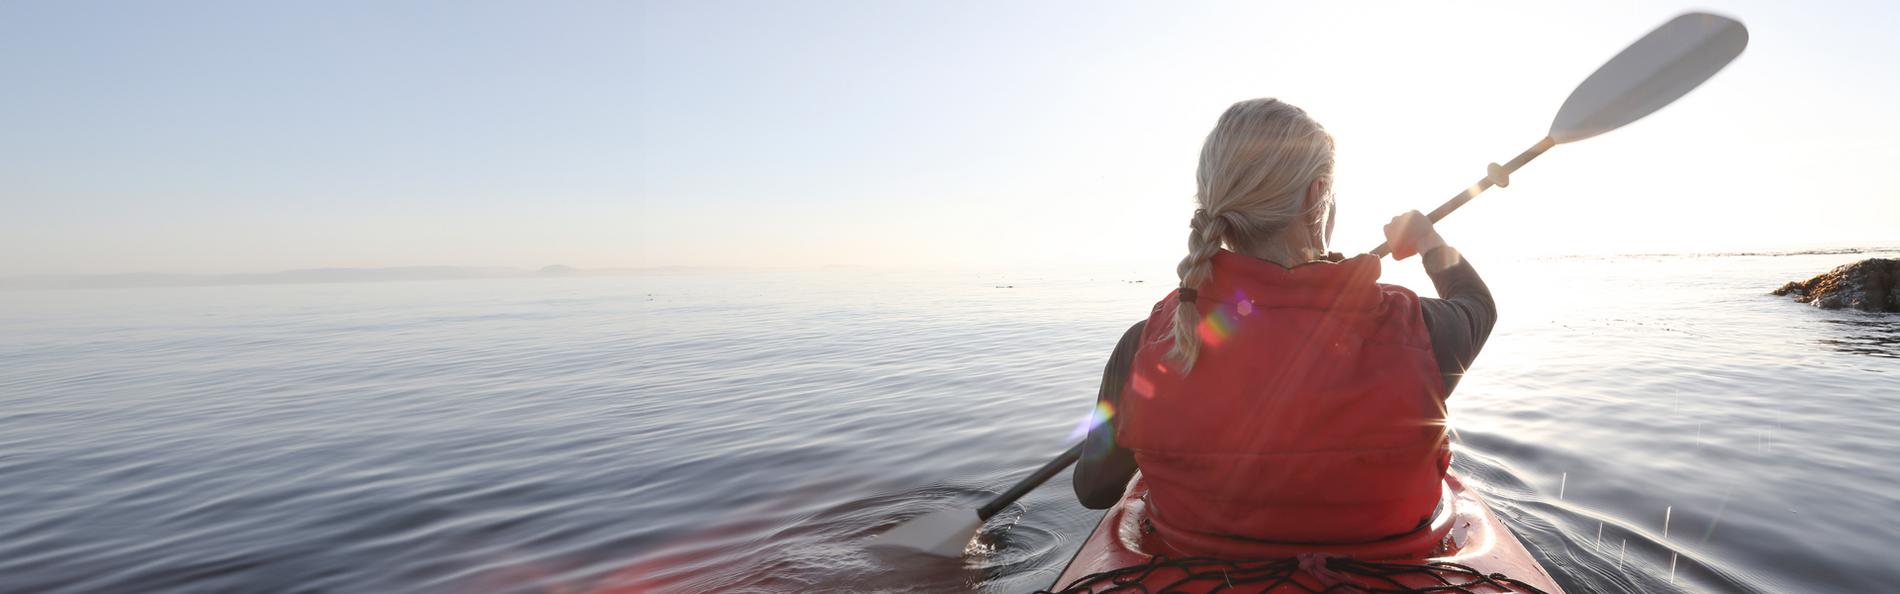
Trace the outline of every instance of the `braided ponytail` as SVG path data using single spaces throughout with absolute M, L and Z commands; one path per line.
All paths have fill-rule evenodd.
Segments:
M 1197 293 L 1212 279 L 1212 259 L 1224 246 L 1254 246 L 1293 226 L 1294 222 L 1328 211 L 1319 204 L 1304 205 L 1308 186 L 1315 181 L 1330 182 L 1333 173 L 1333 138 L 1301 109 L 1275 99 L 1254 99 L 1233 104 L 1221 117 L 1205 141 L 1197 174 L 1197 208 L 1191 220 L 1187 254 L 1177 267 L 1181 291 L 1170 329 L 1173 344 L 1168 356 L 1178 362 L 1183 373 L 1191 370 L 1203 347 L 1198 331 L 1202 317 Z
M 1195 211 L 1188 240 L 1189 254 L 1176 266 L 1182 289 L 1192 291 L 1211 279 L 1213 256 L 1220 250 L 1228 224 L 1225 216 L 1211 216 L 1205 209 Z M 1182 362 L 1184 369 L 1191 368 L 1198 355 L 1201 344 L 1196 333 L 1201 316 L 1193 299 L 1181 299 L 1174 313 L 1172 333 L 1174 341 L 1169 356 Z

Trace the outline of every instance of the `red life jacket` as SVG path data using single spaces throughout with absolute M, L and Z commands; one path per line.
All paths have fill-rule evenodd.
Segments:
M 1116 440 L 1133 451 L 1149 487 L 1150 518 L 1159 537 L 1201 543 L 1257 540 L 1312 544 L 1366 542 L 1405 534 L 1421 527 L 1432 515 L 1451 456 L 1445 431 L 1444 388 L 1416 294 L 1402 287 L 1378 284 L 1380 260 L 1367 254 L 1338 263 L 1318 262 L 1291 268 L 1222 250 L 1214 258 L 1212 280 L 1198 291 L 1200 353 L 1189 374 L 1166 355 L 1173 343 L 1171 327 L 1178 301 L 1175 293 L 1154 306 L 1120 401 L 1122 413 Z M 1189 552 L 1219 556 L 1219 549 Z

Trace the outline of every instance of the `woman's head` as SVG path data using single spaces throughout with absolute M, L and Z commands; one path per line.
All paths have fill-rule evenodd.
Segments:
M 1197 208 L 1192 219 L 1188 253 L 1177 268 L 1183 289 L 1200 289 L 1211 276 L 1211 258 L 1224 246 L 1289 265 L 1323 256 L 1330 233 L 1332 175 L 1334 166 L 1334 141 L 1328 132 L 1298 107 L 1271 98 L 1240 101 L 1223 113 L 1204 143 L 1197 174 Z M 1173 331 L 1174 346 L 1170 353 L 1189 368 L 1198 355 L 1200 342 L 1195 330 L 1201 315 L 1191 303 L 1181 303 L 1176 312 Z

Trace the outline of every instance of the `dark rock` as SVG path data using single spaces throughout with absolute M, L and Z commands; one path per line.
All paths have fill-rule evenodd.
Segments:
M 1900 259 L 1872 258 L 1841 266 L 1803 282 L 1790 282 L 1773 291 L 1774 296 L 1791 295 L 1799 302 L 1810 303 L 1825 310 L 1847 308 L 1872 312 L 1900 312 Z

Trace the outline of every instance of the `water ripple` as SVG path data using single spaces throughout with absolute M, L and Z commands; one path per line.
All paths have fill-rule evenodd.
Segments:
M 12 293 L 0 295 L 0 588 L 3 592 L 270 592 L 1021 591 L 1047 586 L 1100 514 L 1078 508 L 1060 475 L 987 523 L 963 561 L 881 553 L 863 545 L 889 526 L 932 510 L 974 507 L 1053 455 L 1092 401 L 1105 353 L 1167 283 L 1043 276 L 754 274 Z M 1887 519 L 1900 504 L 1891 427 L 1900 426 L 1900 354 L 1890 318 L 1819 310 L 1760 295 L 1783 280 L 1831 267 L 1828 256 L 1567 260 L 1484 267 L 1506 316 L 1452 401 L 1458 468 L 1571 591 L 1879 591 L 1900 578 L 1887 557 L 1900 535 Z M 1666 287 L 1603 301 L 1582 285 Z

